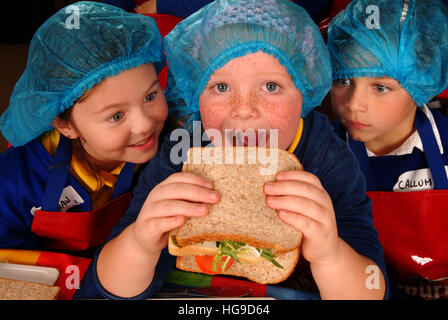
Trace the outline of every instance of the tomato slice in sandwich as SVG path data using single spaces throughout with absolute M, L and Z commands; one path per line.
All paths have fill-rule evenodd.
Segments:
M 223 256 L 216 265 L 216 271 L 213 270 L 213 264 L 215 260 L 215 256 L 209 255 L 197 255 L 199 256 L 195 256 L 196 263 L 203 273 L 211 275 L 219 274 L 222 273 L 230 268 L 234 261 L 234 259 L 228 256 Z M 224 271 L 222 268 L 227 260 L 228 258 L 229 260 L 226 265 Z

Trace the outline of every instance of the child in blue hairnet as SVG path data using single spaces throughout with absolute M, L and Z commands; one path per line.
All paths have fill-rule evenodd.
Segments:
M 81 251 L 96 247 L 105 241 L 111 230 L 125 212 L 130 200 L 130 190 L 137 164 L 142 164 L 153 158 L 158 149 L 158 139 L 167 116 L 167 104 L 157 76 L 165 62 L 162 47 L 162 39 L 156 24 L 151 18 L 126 12 L 113 6 L 92 2 L 79 2 L 57 12 L 38 29 L 30 44 L 27 66 L 14 88 L 9 106 L 0 119 L 0 128 L 3 135 L 13 146 L 0 155 L 0 248 L 12 248 L 46 250 Z
M 243 138 L 243 145 L 272 145 L 275 135 L 265 135 L 266 131 L 278 133 L 277 145 L 297 156 L 306 171 L 280 172 L 272 183 L 266 184 L 264 190 L 268 206 L 277 210 L 282 220 L 303 232 L 302 254 L 308 262 L 322 299 L 382 299 L 387 293 L 382 252 L 371 218 L 369 199 L 365 195 L 364 179 L 356 161 L 346 144 L 337 137 L 326 117 L 311 110 L 319 105 L 331 86 L 329 57 L 318 29 L 306 12 L 300 7 L 286 0 L 240 1 L 215 1 L 180 23 L 165 39 L 165 51 L 172 76 L 166 96 L 177 103 L 174 111 L 180 119 L 186 119 L 186 128 L 194 127 L 193 120 L 200 119 L 204 130 L 213 129 L 217 135 L 211 140 L 214 146 L 233 145 L 234 141 L 225 133 L 229 130 L 252 131 L 257 139 Z M 82 297 L 90 296 L 148 298 L 160 289 L 167 274 L 172 270 L 176 258 L 168 254 L 166 249 L 169 232 L 183 224 L 188 216 L 198 217 L 208 214 L 208 206 L 220 201 L 210 182 L 197 175 L 181 172 L 182 164 L 174 164 L 169 154 L 177 141 L 165 141 L 160 152 L 146 167 L 135 190 L 133 200 L 128 211 L 92 264 L 79 292 Z M 372 267 L 376 273 L 376 286 L 366 285 Z M 306 297 L 298 293 L 288 297 L 297 299 Z
M 377 1 L 373 7 L 367 0 L 351 1 L 347 9 L 335 18 L 330 27 L 328 44 L 333 68 L 333 86 L 331 91 L 333 107 L 340 120 L 336 125 L 342 138 L 348 142 L 359 161 L 366 178 L 368 194 L 372 200 L 374 223 L 385 251 L 385 258 L 389 273 L 403 293 L 424 298 L 448 298 L 448 265 L 447 198 L 448 180 L 447 175 L 448 119 L 440 110 L 431 109 L 427 102 L 448 87 L 448 9 L 439 0 L 382 1 Z

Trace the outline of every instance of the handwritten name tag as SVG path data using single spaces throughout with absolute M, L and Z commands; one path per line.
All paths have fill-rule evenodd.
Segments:
M 393 188 L 393 192 L 418 191 L 427 190 L 431 190 L 434 188 L 434 184 L 433 180 L 432 175 L 429 168 L 421 169 L 413 171 L 409 171 L 402 174 L 398 179 L 396 183 Z M 445 166 L 445 171 L 448 177 L 448 166 Z
M 413 171 L 409 171 L 402 174 L 398 179 L 396 183 L 393 188 L 393 192 L 416 191 L 429 190 L 433 189 L 433 181 L 431 173 L 429 168 L 425 169 L 421 169 Z
M 64 188 L 58 203 L 58 208 L 60 212 L 66 212 L 71 208 L 77 205 L 84 203 L 84 201 L 81 197 L 72 186 L 66 186 L 68 187 Z

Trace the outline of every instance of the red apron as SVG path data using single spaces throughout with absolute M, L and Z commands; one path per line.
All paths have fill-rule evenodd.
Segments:
M 59 199 L 63 189 L 66 185 L 69 173 L 72 152 L 70 140 L 61 135 L 60 141 L 55 155 L 53 165 L 50 169 L 42 203 L 42 210 L 36 210 L 31 229 L 32 232 L 46 239 L 46 248 L 50 250 L 71 251 L 82 251 L 97 247 L 106 242 L 113 228 L 124 214 L 128 207 L 131 197 L 128 191 L 131 187 L 135 164 L 126 163 L 121 172 L 114 187 L 113 200 L 100 209 L 84 212 L 59 212 L 58 207 Z M 81 279 L 92 259 L 84 258 L 48 251 L 45 255 L 45 261 L 39 264 L 59 268 L 60 276 L 57 283 L 61 288 L 61 299 L 70 299 L 76 291 L 71 285 L 67 289 L 66 278 L 72 275 L 67 269 L 72 270 L 74 266 L 78 267 Z
M 422 112 L 417 111 L 415 124 L 420 135 L 428 164 L 431 171 L 435 190 L 404 192 L 367 191 L 368 195 L 372 201 L 372 209 L 374 224 L 378 232 L 379 239 L 384 249 L 385 260 L 393 275 L 397 272 L 397 285 L 409 293 L 427 298 L 438 298 L 447 296 L 448 282 L 443 280 L 448 279 L 448 211 L 448 181 L 443 160 L 436 142 L 435 136 L 428 119 Z M 368 189 L 375 189 L 375 179 L 369 162 L 364 144 L 350 139 L 349 143 L 359 161 L 368 183 Z M 412 292 L 404 287 L 411 283 L 414 288 Z
M 128 192 L 113 200 L 100 209 L 86 212 L 74 212 L 36 211 L 31 230 L 36 234 L 49 240 L 46 243 L 46 248 L 50 250 L 58 250 L 81 251 L 97 247 L 106 241 L 112 229 L 119 221 L 128 207 L 131 199 L 130 193 Z

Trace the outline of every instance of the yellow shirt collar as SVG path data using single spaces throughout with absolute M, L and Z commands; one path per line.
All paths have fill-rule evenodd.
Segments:
M 72 174 L 81 182 L 91 190 L 87 190 L 91 192 L 96 192 L 104 186 L 111 188 L 113 188 L 117 180 L 117 178 L 125 164 L 125 161 L 120 165 L 109 172 L 105 171 L 101 171 L 99 174 L 100 178 L 100 182 L 93 173 L 92 174 L 84 162 L 81 161 L 73 154 L 70 169 Z M 58 130 L 54 129 L 44 134 L 41 138 L 41 142 L 45 149 L 54 157 L 60 138 L 60 134 Z
M 71 168 L 73 175 L 77 177 L 89 188 L 91 192 L 96 192 L 104 186 L 111 188 L 113 188 L 117 180 L 117 178 L 125 164 L 125 162 L 109 172 L 103 170 L 98 173 L 100 179 L 98 181 L 97 177 L 88 170 L 87 166 L 74 155 L 73 154 L 71 164 Z
M 301 118 L 299 124 L 296 134 L 293 140 L 293 141 L 288 149 L 288 152 L 293 153 L 297 147 L 300 141 L 303 130 L 303 118 Z

